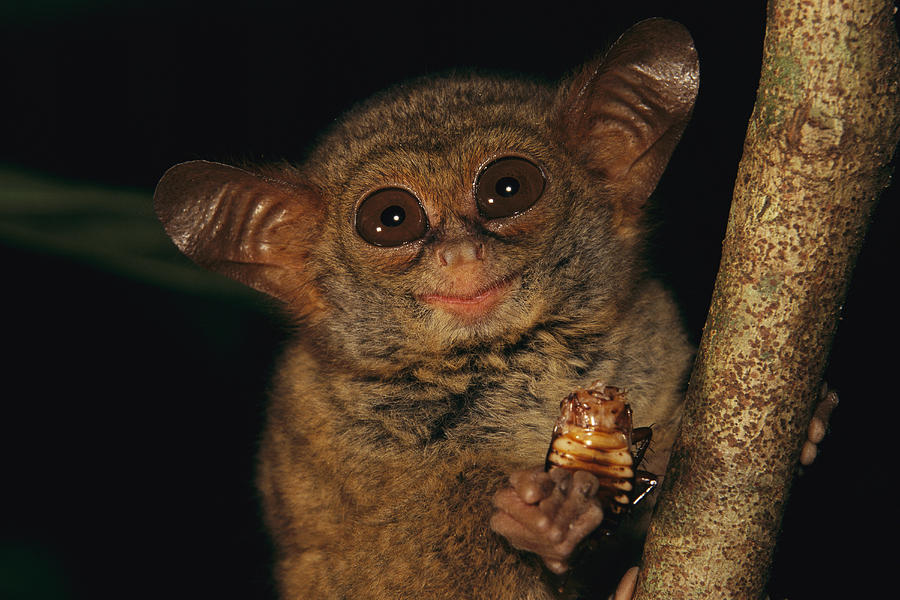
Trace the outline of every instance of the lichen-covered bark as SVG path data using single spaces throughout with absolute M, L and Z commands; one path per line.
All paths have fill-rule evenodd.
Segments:
M 879 193 L 887 184 L 891 159 L 900 134 L 900 92 L 897 37 L 891 1 L 770 0 L 761 81 L 740 164 L 718 278 L 688 392 L 686 413 L 645 549 L 644 564 L 635 598 L 761 598 L 784 506 L 855 260 Z

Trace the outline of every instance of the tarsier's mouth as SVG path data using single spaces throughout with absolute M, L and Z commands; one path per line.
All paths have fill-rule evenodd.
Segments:
M 475 291 L 463 293 L 443 292 L 436 292 L 417 295 L 419 301 L 437 308 L 451 313 L 466 320 L 475 320 L 485 315 L 501 302 L 516 288 L 520 285 L 521 277 L 519 273 L 514 273 Z

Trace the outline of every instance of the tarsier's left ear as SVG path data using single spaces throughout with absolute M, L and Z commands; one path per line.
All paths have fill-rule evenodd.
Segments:
M 200 265 L 228 276 L 288 303 L 302 312 L 313 302 L 307 267 L 307 257 L 317 238 L 323 214 L 322 203 L 313 189 L 295 186 L 227 165 L 203 161 L 193 161 L 177 165 L 168 170 L 159 183 L 154 194 L 154 207 L 167 232 L 181 251 Z
M 690 116 L 699 85 L 699 66 L 693 39 L 681 24 L 663 19 L 649 19 L 634 25 L 600 58 L 588 64 L 563 88 L 557 108 L 556 121 L 564 142 L 588 167 L 606 180 L 613 188 L 626 220 L 636 215 L 655 187 Z

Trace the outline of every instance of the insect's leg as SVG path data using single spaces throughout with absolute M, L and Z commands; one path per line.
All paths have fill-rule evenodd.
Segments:
M 659 482 L 655 474 L 645 471 L 638 470 L 635 475 L 634 486 L 631 503 L 632 507 L 636 505 L 654 489 L 656 488 Z
M 639 466 L 643 459 L 644 455 L 652 440 L 652 431 L 651 427 L 639 427 L 632 430 L 632 439 L 633 449 L 632 453 L 635 467 Z

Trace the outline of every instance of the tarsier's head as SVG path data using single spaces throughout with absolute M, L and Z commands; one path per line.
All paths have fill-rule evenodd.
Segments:
M 639 245 L 641 208 L 654 188 L 690 114 L 698 86 L 697 58 L 689 33 L 677 23 L 656 19 L 634 25 L 609 51 L 556 88 L 518 80 L 464 76 L 434 78 L 403 85 L 358 107 L 334 127 L 304 164 L 241 168 L 199 161 L 174 166 L 161 180 L 155 195 L 156 210 L 178 247 L 194 260 L 284 301 L 313 336 L 325 336 L 322 346 L 374 360 L 504 340 L 510 344 L 537 327 L 556 322 L 561 328 L 603 328 L 628 299 Z

